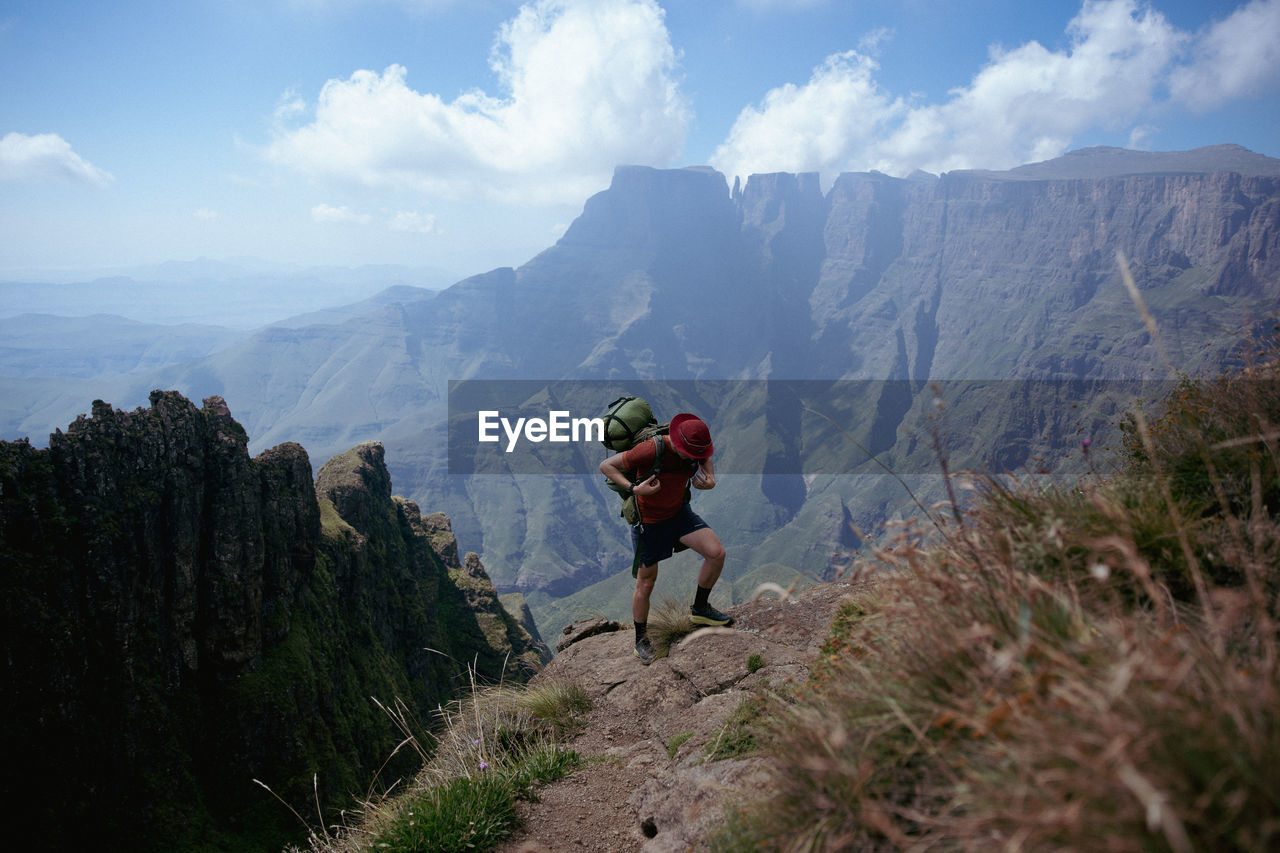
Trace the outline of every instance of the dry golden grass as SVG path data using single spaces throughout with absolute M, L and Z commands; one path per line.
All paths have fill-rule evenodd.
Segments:
M 715 841 L 716 849 L 829 850 L 1280 850 L 1280 490 L 1280 382 L 1275 360 L 1212 382 L 1185 382 L 1158 417 L 1137 416 L 1131 423 L 1129 457 L 1121 473 L 1105 480 L 1091 474 L 1069 487 L 982 479 L 976 503 L 944 529 L 908 526 L 858 565 L 874 582 L 845 606 L 798 702 L 775 724 L 776 797 L 742 810 Z

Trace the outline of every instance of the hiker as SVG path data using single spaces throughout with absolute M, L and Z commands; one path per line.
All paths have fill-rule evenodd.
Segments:
M 665 444 L 660 471 L 634 486 L 625 472 L 651 470 L 658 452 L 653 441 L 644 441 L 601 462 L 600 469 L 606 478 L 636 497 L 641 520 L 632 527 L 633 542 L 637 549 L 636 585 L 632 602 L 636 656 L 646 665 L 656 657 L 646 633 L 651 594 L 657 578 L 659 562 L 677 552 L 690 548 L 703 558 L 697 581 L 696 596 L 690 610 L 690 622 L 704 626 L 728 626 L 734 620 L 709 604 L 709 595 L 723 568 L 725 549 L 715 532 L 693 511 L 687 499 L 688 485 L 704 491 L 716 485 L 712 455 L 714 450 L 708 426 L 695 415 L 683 413 L 671 418 L 668 434 L 660 438 Z

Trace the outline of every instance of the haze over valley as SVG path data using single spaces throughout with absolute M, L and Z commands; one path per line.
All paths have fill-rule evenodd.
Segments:
M 354 834 L 397 849 L 468 846 L 499 809 L 454 812 L 463 840 L 446 840 L 419 817 L 442 785 L 500 782 L 540 838 L 564 838 L 557 803 L 590 813 L 573 835 L 654 850 L 705 842 L 719 814 L 708 794 L 793 764 L 794 805 L 757 810 L 835 839 L 920 840 L 951 819 L 960 838 L 1086 849 L 1111 845 L 1260 850 L 1275 833 L 1274 651 L 1276 522 L 1274 369 L 1254 371 L 1280 324 L 1280 0 L 992 0 L 979 4 L 822 0 L 262 0 L 67 4 L 14 0 L 0 11 L 0 587 L 6 722 L 0 729 L 0 784 L 23 849 L 336 852 L 329 833 L 369 813 L 419 840 L 396 847 L 381 825 Z M 536 440 L 557 416 L 591 419 L 628 394 L 646 397 L 660 420 L 695 412 L 714 436 L 717 486 L 691 498 L 727 548 L 713 602 L 741 616 L 737 628 L 679 642 L 700 562 L 691 552 L 664 560 L 653 603 L 676 616 L 650 667 L 632 659 L 632 535 L 597 466 L 608 453 L 597 441 Z M 780 756 L 709 753 L 750 744 L 766 692 L 820 722 Z M 445 718 L 495 685 L 517 697 L 490 731 L 450 735 Z M 534 742 L 573 764 L 569 737 L 589 759 L 540 805 L 532 802 Z M 591 681 L 578 697 L 551 678 L 556 708 L 522 706 L 557 670 Z M 812 770 L 839 753 L 847 797 Z M 845 829 L 815 813 L 829 805 L 853 815 Z M 903 727 L 866 719 L 889 701 Z M 484 423 L 508 424 L 505 440 L 483 441 Z M 809 603 L 762 600 L 790 588 Z

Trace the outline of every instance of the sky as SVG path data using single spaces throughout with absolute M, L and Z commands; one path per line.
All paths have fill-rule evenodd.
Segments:
M 878 170 L 894 176 L 968 168 L 1005 169 L 1094 145 L 1170 151 L 1230 142 L 1280 158 L 1280 0 L 969 0 L 167 0 L 0 0 L 0 278 L 9 279 L 205 258 L 301 266 L 389 264 L 442 268 L 462 277 L 500 266 L 518 266 L 554 243 L 621 163 L 667 168 L 709 164 L 732 178 L 765 172 L 820 172 L 825 187 L 842 171 Z

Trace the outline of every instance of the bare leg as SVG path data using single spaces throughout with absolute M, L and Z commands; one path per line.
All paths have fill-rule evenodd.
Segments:
M 653 591 L 658 573 L 658 563 L 652 565 L 642 566 L 637 570 L 636 586 L 633 594 L 632 609 L 633 620 L 637 623 L 646 623 L 650 607 L 650 597 Z
M 684 536 L 679 540 L 704 558 L 700 568 L 697 582 L 699 586 L 709 589 L 716 583 L 722 571 L 726 556 L 724 546 L 711 528 L 703 527 Z

